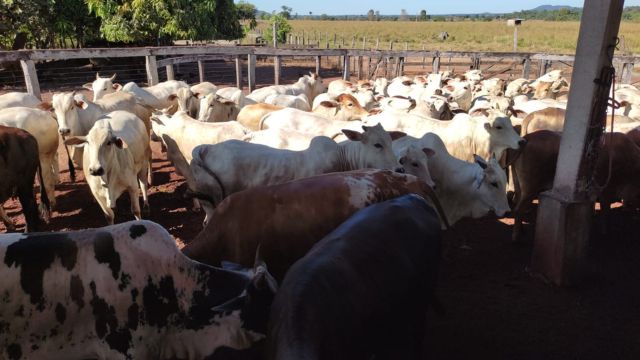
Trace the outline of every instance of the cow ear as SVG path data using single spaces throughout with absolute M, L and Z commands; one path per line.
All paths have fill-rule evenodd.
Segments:
M 114 83 L 116 84 L 112 84 L 112 88 L 116 91 L 120 91 L 122 89 L 122 85 L 118 83 Z
M 114 145 L 120 149 L 124 149 L 128 148 L 128 146 L 126 142 L 121 138 L 119 137 L 115 137 L 113 140 Z
M 428 158 L 429 158 L 435 155 L 435 151 L 429 148 L 422 148 L 422 150 Z
M 342 132 L 349 140 L 354 141 L 362 141 L 363 137 L 362 133 L 360 133 L 356 131 L 346 129 L 342 129 Z
M 391 137 L 392 141 L 396 140 L 403 137 L 407 135 L 406 133 L 399 131 L 388 131 L 388 132 Z
M 320 104 L 320 106 L 328 107 L 333 108 L 331 107 L 336 107 L 339 105 L 335 102 L 329 101 L 322 101 Z
M 64 140 L 64 144 L 66 145 L 78 147 L 83 147 L 87 142 L 86 137 L 84 136 L 71 136 L 73 137 L 69 137 Z
M 164 125 L 164 124 L 160 118 L 160 117 L 155 114 L 150 117 L 150 120 L 159 124 L 160 125 Z
M 84 88 L 90 90 L 92 90 L 92 83 L 86 83 L 81 86 Z
M 54 110 L 51 103 L 49 102 L 42 102 L 36 107 L 38 108 L 45 111 L 52 111 Z
M 469 115 L 474 116 L 488 116 L 488 109 L 486 108 L 479 108 L 477 109 L 476 109 L 470 113 L 469 114 Z
M 443 88 L 450 92 L 453 92 L 455 89 L 455 87 L 451 85 L 448 85 Z
M 84 109 L 86 109 L 88 106 L 85 101 L 81 100 L 74 100 L 74 102 L 75 106 Z
M 487 168 L 487 164 L 486 161 L 476 154 L 474 154 L 474 159 L 477 164 L 483 169 L 485 169 Z

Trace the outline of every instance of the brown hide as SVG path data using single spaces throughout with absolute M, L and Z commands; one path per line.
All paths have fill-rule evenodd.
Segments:
M 37 141 L 31 134 L 21 129 L 10 127 L 0 126 L 0 206 L 10 197 L 17 195 L 21 203 L 27 224 L 26 231 L 37 231 L 40 227 L 40 220 L 33 190 L 34 179 L 40 163 L 39 158 Z M 44 194 L 42 200 L 48 204 L 44 191 L 41 191 L 41 195 Z M 8 229 L 13 228 L 13 224 L 6 224 Z M 41 177 L 39 182 L 43 183 Z
M 427 198 L 432 193 L 430 188 L 415 177 L 384 170 L 360 170 L 349 172 L 325 174 L 276 185 L 259 187 L 232 194 L 219 204 L 207 226 L 183 251 L 188 256 L 203 263 L 218 265 L 224 260 L 247 266 L 253 265 L 258 245 L 260 245 L 260 254 L 277 280 L 282 280 L 288 268 L 308 251 L 312 246 L 358 210 L 364 207 L 409 193 L 414 193 Z
M 528 142 L 513 165 L 515 192 L 513 214 L 514 212 L 514 226 L 513 239 L 518 241 L 521 231 L 523 214 L 531 207 L 531 203 L 541 192 L 551 189 L 554 179 L 561 138 L 561 134 L 545 130 L 541 130 L 524 136 Z M 637 204 L 640 193 L 640 148 L 624 133 L 606 133 L 604 137 L 604 145 L 600 151 L 595 172 L 596 186 L 604 186 L 598 190 L 598 198 L 602 209 L 607 210 L 612 202 L 623 200 L 626 203 Z M 611 165 L 611 174 L 609 177 L 609 169 Z M 611 163 L 608 161 L 611 154 Z

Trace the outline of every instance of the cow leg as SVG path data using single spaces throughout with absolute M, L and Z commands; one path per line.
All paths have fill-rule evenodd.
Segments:
M 39 186 L 44 186 L 47 196 L 49 200 L 51 209 L 54 209 L 56 204 L 55 195 L 55 190 L 56 178 L 54 170 L 57 166 L 54 167 L 52 163 L 53 159 L 49 159 L 45 158 L 41 163 L 40 171 L 42 171 L 42 176 L 44 183 Z
M 599 221 L 599 229 L 601 234 L 606 234 L 609 232 L 610 218 L 610 211 L 611 201 L 606 199 L 602 198 L 599 199 L 600 207 L 600 211 L 601 215 Z
M 111 207 L 111 203 L 108 199 L 107 197 L 100 195 L 96 195 L 96 199 L 101 208 L 102 209 L 106 220 L 109 226 L 114 224 L 115 214 L 115 204 L 113 204 L 113 208 Z
M 140 174 L 143 175 L 139 177 L 139 182 L 142 195 L 143 199 L 143 205 L 142 212 L 146 218 L 150 215 L 150 207 L 148 201 L 148 188 L 149 186 L 146 179 L 144 174 Z M 138 204 L 139 199 L 138 201 L 137 188 L 136 191 L 136 204 Z
M 12 232 L 16 230 L 15 226 L 4 210 L 3 205 L 4 204 L 0 204 L 0 218 L 4 224 L 7 230 L 7 232 Z
M 518 199 L 518 202 L 514 208 L 513 212 L 514 222 L 512 234 L 512 241 L 517 242 L 521 241 L 523 230 L 523 215 L 529 208 L 535 196 L 528 196 L 524 197 L 520 194 L 521 199 Z
M 142 219 L 139 201 L 139 197 L 138 190 L 137 186 L 135 187 L 131 187 L 128 189 L 128 193 L 130 198 L 131 206 L 131 210 L 136 220 L 140 220 Z M 145 205 L 148 209 L 148 203 L 146 199 L 145 200 Z M 146 188 L 142 191 L 144 192 L 142 193 L 146 195 Z
M 60 183 L 59 176 L 60 173 L 58 160 L 58 154 L 56 151 L 51 158 L 52 169 L 53 173 L 54 185 Z
M 22 207 L 25 218 L 26 225 L 25 228 L 25 232 L 32 232 L 40 230 L 40 220 L 39 216 L 38 209 L 33 191 L 33 181 L 22 181 L 17 190 L 18 197 Z M 33 174 L 31 178 L 34 178 Z

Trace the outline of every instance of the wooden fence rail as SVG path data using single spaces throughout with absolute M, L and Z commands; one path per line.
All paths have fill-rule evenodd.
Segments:
M 204 80 L 204 61 L 209 60 L 226 59 L 235 60 L 236 76 L 236 85 L 242 88 L 242 65 L 246 60 L 248 85 L 250 92 L 255 89 L 255 69 L 257 56 L 274 58 L 274 83 L 280 83 L 282 57 L 314 57 L 316 72 L 321 72 L 321 57 L 339 57 L 344 79 L 350 79 L 351 58 L 355 57 L 358 68 L 356 72 L 360 78 L 375 75 L 380 64 L 376 65 L 376 69 L 372 73 L 361 70 L 363 59 L 368 58 L 371 66 L 371 59 L 380 59 L 386 75 L 388 70 L 387 64 L 394 64 L 392 75 L 400 75 L 404 73 L 405 61 L 408 57 L 415 58 L 430 59 L 433 71 L 437 71 L 442 67 L 441 58 L 467 58 L 471 60 L 471 68 L 480 68 L 481 62 L 494 59 L 509 60 L 522 64 L 522 76 L 528 79 L 532 72 L 530 67 L 535 60 L 538 65 L 538 75 L 544 74 L 554 61 L 565 64 L 574 62 L 574 56 L 539 53 L 501 52 L 474 52 L 407 50 L 391 50 L 341 49 L 295 49 L 241 46 L 169 46 L 163 47 L 71 49 L 33 50 L 0 51 L 0 63 L 20 61 L 23 70 L 27 91 L 39 97 L 40 89 L 34 63 L 40 61 L 92 58 L 145 57 L 147 78 L 149 86 L 158 83 L 158 67 L 165 66 L 168 80 L 174 77 L 173 65 L 190 62 L 198 62 L 200 80 Z M 624 83 L 630 83 L 633 66 L 640 62 L 640 56 L 616 56 L 614 62 L 621 70 L 620 80 Z

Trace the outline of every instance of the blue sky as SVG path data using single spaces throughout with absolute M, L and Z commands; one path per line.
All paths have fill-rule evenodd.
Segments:
M 377 10 L 384 15 L 400 14 L 401 9 L 405 9 L 410 14 L 417 14 L 421 9 L 425 9 L 428 14 L 477 13 L 488 12 L 499 13 L 530 9 L 542 5 L 565 5 L 583 7 L 584 1 L 580 0 L 563 0 L 559 1 L 549 0 L 520 0 L 516 1 L 494 0 L 456 0 L 442 1 L 408 0 L 396 2 L 387 0 L 370 0 L 366 1 L 346 0 L 295 1 L 290 0 L 244 0 L 253 4 L 260 10 L 270 12 L 274 10 L 279 11 L 282 5 L 290 6 L 294 13 L 301 15 L 307 14 L 311 11 L 315 15 L 325 14 L 330 15 L 343 15 L 366 14 L 369 9 Z M 640 6 L 640 0 L 626 0 L 624 6 Z

